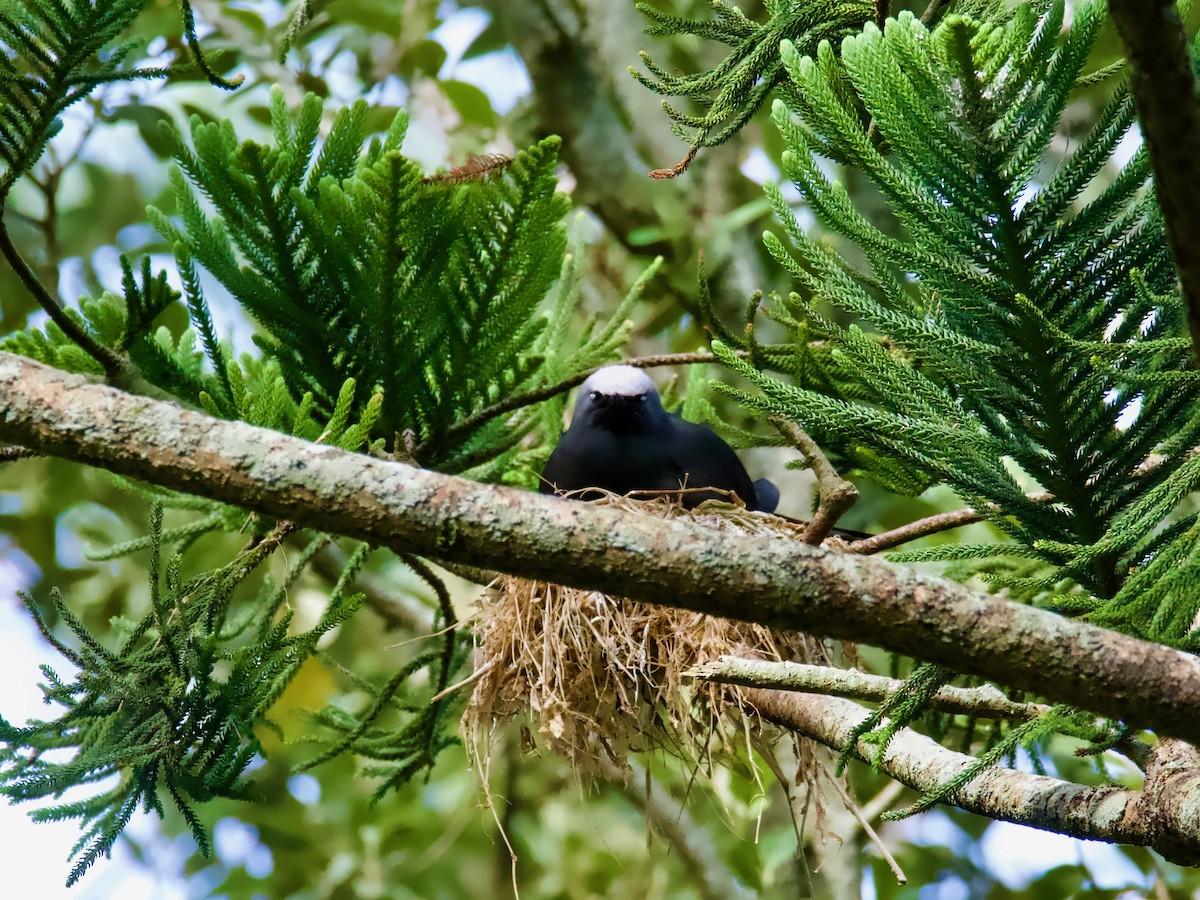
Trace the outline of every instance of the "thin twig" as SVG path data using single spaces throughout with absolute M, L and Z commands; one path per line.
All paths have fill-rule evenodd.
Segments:
M 129 380 L 129 363 L 113 350 L 101 344 L 67 313 L 65 309 L 52 297 L 15 247 L 4 221 L 4 208 L 0 205 L 0 252 L 9 263 L 23 284 L 39 305 L 64 334 L 78 345 L 101 366 L 109 383 L 115 386 L 124 386 Z
M 430 699 L 430 703 L 435 703 L 456 692 L 465 687 L 472 685 L 486 674 L 493 666 L 494 662 L 488 662 L 474 671 L 471 675 L 441 690 Z
M 45 244 L 46 258 L 44 263 L 42 280 L 50 295 L 57 295 L 59 288 L 59 267 L 61 256 L 58 234 L 58 210 L 57 193 L 64 167 L 59 165 L 47 170 L 45 180 L 31 179 L 43 195 L 44 207 L 43 216 L 36 221 L 37 228 L 42 232 Z M 52 154 L 53 146 L 47 149 L 47 155 Z
M 958 510 L 939 514 L 922 519 L 850 544 L 846 552 L 869 555 L 933 534 L 982 521 L 983 515 L 970 507 Z
M 191 0 L 181 0 L 185 41 L 197 66 L 204 75 L 210 84 L 223 90 L 232 91 L 239 87 L 245 80 L 245 76 L 240 74 L 231 79 L 226 79 L 222 77 L 213 70 L 203 53 L 200 46 L 196 28 L 194 13 L 191 6 Z
M 777 430 L 798 449 L 808 462 L 817 478 L 818 508 L 809 522 L 803 538 L 804 542 L 813 545 L 819 545 L 829 536 L 837 522 L 858 499 L 858 491 L 854 484 L 842 478 L 817 444 L 799 424 L 781 416 L 774 416 L 769 419 Z
M 559 382 L 506 398 L 469 416 L 449 428 L 439 436 L 429 438 L 412 448 L 411 455 L 420 460 L 434 441 L 444 444 L 451 443 L 473 431 L 494 418 L 552 398 L 568 391 L 581 384 L 603 365 L 585 370 Z M 716 356 L 707 350 L 688 353 L 652 355 L 622 361 L 621 364 L 641 368 L 650 368 L 677 365 L 688 365 L 718 362 Z M 734 351 L 742 358 L 749 354 L 745 351 Z
M 892 871 L 898 883 L 902 885 L 907 884 L 907 877 L 903 870 L 890 852 L 856 802 L 849 794 L 838 777 L 830 777 L 830 781 L 842 800 L 846 808 L 854 818 L 868 838 L 877 848 Z
M 701 145 L 693 145 L 682 159 L 670 168 L 655 169 L 648 173 L 649 177 L 656 180 L 664 180 L 673 179 L 684 173 L 690 165 L 698 153 Z
M 58 230 L 59 213 L 57 195 L 64 173 L 78 160 L 103 116 L 98 114 L 91 116 L 71 151 L 61 157 L 55 143 L 47 145 L 44 155 L 45 159 L 44 174 L 41 178 L 34 172 L 27 173 L 26 177 L 35 185 L 43 197 L 44 211 L 41 219 L 32 219 L 32 224 L 42 232 L 45 243 L 46 255 L 43 282 L 51 296 L 57 296 L 59 283 L 58 271 L 61 258 L 61 251 Z M 94 112 L 98 113 L 103 101 L 104 92 L 100 91 L 99 96 L 89 99 Z
M 856 554 L 869 555 L 934 534 L 983 521 L 985 516 L 971 507 L 958 510 L 937 514 L 849 544 L 847 551 Z M 1048 492 L 1043 491 L 1027 495 L 1032 502 L 1043 503 L 1053 501 L 1053 496 Z M 1000 509 L 996 504 L 989 504 L 989 509 L 994 510 Z
M 443 636 L 448 630 L 467 625 L 481 616 L 481 610 L 477 608 L 472 613 L 448 628 L 443 628 L 435 631 L 419 634 L 413 637 L 391 644 L 385 645 L 384 649 L 389 650 L 411 645 L 423 641 Z
M 491 756 L 482 758 L 482 780 L 487 806 L 491 813 L 499 834 L 507 851 L 507 859 L 514 900 L 519 900 L 520 895 L 517 872 L 518 856 L 509 837 L 512 821 L 519 798 L 516 792 L 520 768 L 517 764 L 512 740 L 510 736 L 505 742 L 506 780 L 506 795 L 500 799 L 506 804 L 503 817 L 497 812 L 495 798 L 491 790 L 490 779 Z M 499 896 L 501 892 L 502 877 L 501 872 L 506 861 L 500 848 L 497 844 L 497 849 L 495 873 L 493 879 L 493 894 Z
M 933 534 L 982 521 L 987 517 L 972 508 L 964 508 L 959 510 L 933 515 L 882 533 L 850 543 L 846 551 L 856 554 L 869 555 Z M 1157 454 L 1150 454 L 1134 469 L 1134 477 L 1144 477 L 1175 458 Z M 1051 503 L 1055 498 L 1049 491 L 1039 491 L 1027 494 L 1027 499 L 1036 503 Z M 1193 448 L 1181 457 L 1186 460 L 1200 453 L 1200 448 Z M 989 511 L 1000 511 L 1000 505 L 988 504 Z

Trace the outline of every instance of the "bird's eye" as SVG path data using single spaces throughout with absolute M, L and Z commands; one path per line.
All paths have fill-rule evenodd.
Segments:
M 639 396 L 639 402 L 643 404 L 647 402 L 647 399 L 648 395 L 644 394 L 640 395 Z
M 591 391 L 590 394 L 590 398 L 594 401 L 598 400 L 600 395 L 599 391 Z

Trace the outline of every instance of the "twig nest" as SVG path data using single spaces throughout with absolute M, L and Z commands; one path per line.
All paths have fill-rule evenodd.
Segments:
M 600 593 L 504 576 L 485 595 L 474 627 L 478 644 L 475 686 L 462 722 L 468 746 L 485 769 L 493 730 L 510 719 L 529 714 L 535 743 L 566 758 L 579 775 L 592 776 L 628 768 L 628 754 L 660 748 L 693 763 L 745 748 L 749 733 L 744 717 L 754 714 L 737 687 L 706 682 L 683 675 L 695 666 L 727 654 L 766 660 L 824 661 L 822 644 L 809 636 L 667 607 L 638 603 Z M 723 504 L 706 504 L 691 513 L 663 501 L 644 502 L 610 498 L 600 501 L 664 517 L 690 515 L 715 528 L 747 534 L 795 535 L 795 528 L 783 520 Z

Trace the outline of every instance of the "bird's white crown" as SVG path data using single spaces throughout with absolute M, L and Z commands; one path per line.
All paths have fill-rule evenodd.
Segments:
M 637 396 L 648 393 L 657 394 L 657 389 L 654 383 L 641 369 L 626 365 L 612 365 L 600 369 L 591 375 L 582 385 L 581 393 L 584 397 L 594 391 L 607 396 L 621 395 L 626 396 Z

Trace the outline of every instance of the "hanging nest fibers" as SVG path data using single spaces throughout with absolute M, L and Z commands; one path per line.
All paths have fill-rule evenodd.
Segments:
M 578 775 L 588 777 L 628 771 L 628 754 L 659 749 L 695 764 L 747 750 L 753 711 L 737 686 L 709 683 L 683 674 L 697 665 L 728 654 L 757 659 L 826 662 L 825 652 L 819 640 L 797 632 L 781 632 L 760 626 L 543 582 L 503 576 L 486 592 L 473 628 L 478 644 L 474 689 L 463 718 L 464 738 L 482 772 L 486 772 L 492 736 L 501 724 L 529 714 L 533 742 L 567 759 Z M 663 500 L 639 501 L 610 495 L 596 502 L 670 519 L 684 515 L 717 530 L 741 536 L 795 537 L 795 526 L 777 517 L 724 504 L 707 503 L 692 512 Z

